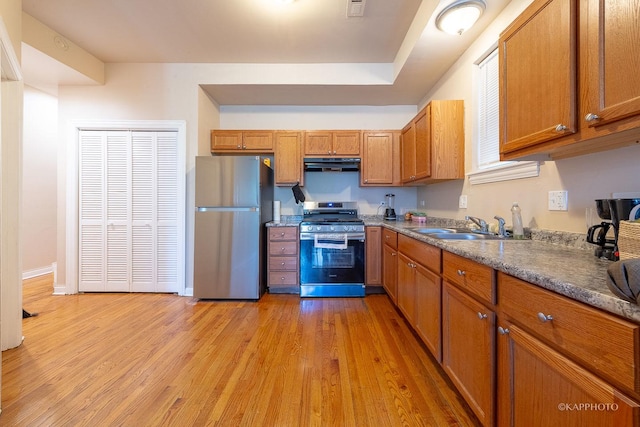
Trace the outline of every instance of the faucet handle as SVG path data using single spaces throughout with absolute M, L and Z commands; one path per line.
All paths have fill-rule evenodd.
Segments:
M 499 226 L 498 234 L 503 237 L 506 237 L 505 223 L 505 219 L 497 215 L 493 217 L 495 218 L 494 219 L 498 220 L 498 228 Z

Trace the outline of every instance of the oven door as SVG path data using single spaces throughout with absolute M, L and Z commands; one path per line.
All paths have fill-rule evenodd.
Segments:
M 364 277 L 365 237 L 364 233 L 332 234 L 318 233 L 300 233 L 300 274 L 301 296 L 364 296 Z

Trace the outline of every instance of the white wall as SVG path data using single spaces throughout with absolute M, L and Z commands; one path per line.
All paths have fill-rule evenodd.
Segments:
M 48 270 L 56 259 L 57 195 L 57 184 L 58 103 L 57 98 L 25 85 L 24 94 L 23 152 L 23 184 L 21 224 L 20 228 L 23 256 L 23 276 L 31 276 Z
M 463 182 L 451 182 L 422 187 L 418 191 L 418 199 L 426 202 L 428 212 L 432 215 L 462 219 L 466 215 L 478 216 L 491 221 L 496 214 L 503 216 L 510 225 L 510 209 L 512 202 L 519 201 L 525 226 L 554 230 L 586 232 L 585 208 L 595 206 L 594 199 L 611 197 L 613 192 L 639 192 L 640 188 L 637 178 L 640 174 L 640 145 L 558 161 L 544 161 L 541 165 L 539 177 L 487 184 L 471 185 L 467 179 Z M 474 63 L 497 42 L 499 33 L 529 4 L 531 0 L 511 1 L 501 14 L 461 57 L 424 99 L 424 103 L 431 99 L 463 99 L 465 103 L 465 168 L 467 172 L 471 170 L 473 133 L 472 84 Z M 565 212 L 548 211 L 548 191 L 568 190 L 569 210 Z M 461 194 L 468 195 L 468 209 L 458 209 L 458 199 Z
M 292 130 L 340 130 L 357 129 L 368 130 L 401 129 L 417 113 L 416 106 L 390 106 L 384 107 L 357 106 L 221 106 L 220 129 L 269 129 Z M 417 190 L 413 187 L 402 188 L 398 187 L 359 187 L 359 173 L 305 172 L 303 191 L 307 200 L 324 201 L 328 200 L 357 201 L 361 214 L 382 214 L 384 210 L 378 210 L 379 203 L 385 200 L 385 194 L 390 192 L 396 195 L 395 200 L 396 213 L 400 212 L 402 208 L 416 209 L 416 198 Z M 276 187 L 274 199 L 282 201 L 282 215 L 302 215 L 301 205 L 296 205 L 290 187 Z

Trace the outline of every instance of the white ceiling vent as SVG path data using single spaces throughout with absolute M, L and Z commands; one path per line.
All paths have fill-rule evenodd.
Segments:
M 366 0 L 347 0 L 347 17 L 360 17 L 364 16 L 364 12 Z

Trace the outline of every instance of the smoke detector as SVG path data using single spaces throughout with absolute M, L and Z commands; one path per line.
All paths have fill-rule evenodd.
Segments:
M 364 12 L 366 0 L 347 0 L 347 17 L 360 17 L 364 16 Z

